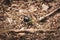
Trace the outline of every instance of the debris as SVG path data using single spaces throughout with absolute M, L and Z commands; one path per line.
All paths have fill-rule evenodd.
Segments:
M 49 7 L 48 5 L 42 4 L 42 11 L 47 11 Z
M 37 10 L 37 8 L 35 6 L 31 5 L 28 11 L 31 12 L 33 12 Z
M 23 36 L 27 34 L 24 33 L 18 33 L 18 36 Z
M 0 15 L 1 17 L 5 19 L 4 21 L 0 21 L 0 27 L 1 25 L 0 30 L 0 40 L 47 40 L 48 39 L 48 40 L 52 39 L 52 40 L 56 40 L 60 39 L 60 35 L 59 37 L 60 33 L 59 29 L 60 29 L 59 27 L 60 27 L 59 23 L 60 25 L 60 11 L 59 13 L 60 9 L 59 11 L 58 8 L 59 7 L 55 7 L 60 4 L 58 0 L 51 1 L 49 0 L 44 0 L 46 1 L 40 0 L 13 0 L 13 1 L 10 6 L 7 4 L 6 5 L 1 3 L 2 1 L 6 1 L 4 0 L 2 0 L 0 3 L 1 4 L 0 7 L 1 11 L 0 9 L 0 14 L 4 13 L 3 14 L 5 15 Z M 44 19 L 47 18 L 47 19 L 45 22 Z M 42 19 L 44 22 L 41 22 Z M 49 37 L 49 38 L 46 38 L 46 36 Z M 58 10 L 57 12 L 54 11 Z M 2 36 L 3 36 L 5 37 L 3 38 Z M 5 34 L 3 35 L 1 34 Z M 57 15 L 54 15 L 55 14 Z M 56 36 L 57 35 L 59 36 Z M 53 36 L 53 39 L 52 38 Z
M 11 24 L 13 20 L 11 19 L 13 18 L 7 18 L 8 22 Z
M 18 7 L 18 5 L 16 4 L 12 4 L 11 7 Z
M 19 9 L 19 13 L 27 13 L 28 11 L 29 10 L 23 9 Z

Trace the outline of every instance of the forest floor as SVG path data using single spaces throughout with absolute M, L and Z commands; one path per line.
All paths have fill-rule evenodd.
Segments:
M 4 1 L 0 1 L 0 40 L 60 40 L 60 0 L 49 0 L 51 1 L 45 0 L 14 0 L 10 2 L 9 0 L 6 4 L 6 1 L 2 2 Z

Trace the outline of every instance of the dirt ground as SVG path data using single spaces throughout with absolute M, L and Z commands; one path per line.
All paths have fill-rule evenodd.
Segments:
M 60 40 L 60 0 L 1 0 L 0 3 L 0 40 Z

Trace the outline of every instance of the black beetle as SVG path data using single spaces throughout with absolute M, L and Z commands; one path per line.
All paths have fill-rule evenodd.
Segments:
M 28 16 L 24 16 L 24 22 L 29 22 L 30 20 L 30 18 Z

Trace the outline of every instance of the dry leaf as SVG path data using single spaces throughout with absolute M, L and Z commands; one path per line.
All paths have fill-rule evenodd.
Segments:
M 42 11 L 47 11 L 49 7 L 48 5 L 42 4 Z

